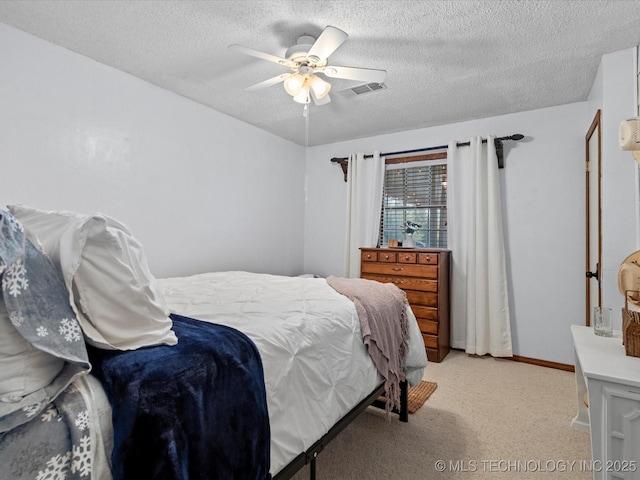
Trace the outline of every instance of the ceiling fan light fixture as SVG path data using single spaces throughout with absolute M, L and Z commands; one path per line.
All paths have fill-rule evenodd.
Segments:
M 288 94 L 294 97 L 299 94 L 302 90 L 305 83 L 305 79 L 303 75 L 299 74 L 295 74 L 288 78 L 284 82 L 284 87 Z
M 309 104 L 310 102 L 310 94 L 309 87 L 305 85 L 297 95 L 293 96 L 293 100 L 298 103 L 303 104 Z
M 321 99 L 325 97 L 329 92 L 331 88 L 331 84 L 323 80 L 317 76 L 313 76 L 310 80 L 309 84 L 313 91 L 316 99 Z
M 317 76 L 308 74 L 296 73 L 284 81 L 284 87 L 288 94 L 292 96 L 295 101 L 302 104 L 306 104 L 310 103 L 310 95 L 312 90 L 315 99 L 319 100 L 327 96 L 331 88 L 332 85 Z

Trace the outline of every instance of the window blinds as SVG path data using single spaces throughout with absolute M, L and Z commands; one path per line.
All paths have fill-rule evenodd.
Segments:
M 380 235 L 379 241 L 381 246 L 388 246 L 389 239 L 403 240 L 406 233 L 406 221 L 414 222 L 422 226 L 412 234 L 417 247 L 442 248 L 447 248 L 447 219 L 446 196 L 447 168 L 445 163 L 425 162 L 389 165 L 385 173 Z

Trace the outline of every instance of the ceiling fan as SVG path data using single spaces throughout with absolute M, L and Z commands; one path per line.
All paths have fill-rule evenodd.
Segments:
M 332 85 L 321 78 L 318 73 L 330 78 L 353 80 L 369 83 L 382 83 L 386 77 L 386 70 L 328 65 L 328 57 L 347 40 L 348 34 L 334 26 L 327 26 L 316 40 L 313 36 L 305 35 L 299 37 L 296 44 L 289 48 L 283 58 L 238 44 L 230 45 L 230 49 L 265 60 L 277 63 L 292 70 L 246 88 L 251 91 L 262 89 L 283 82 L 285 90 L 292 96 L 294 101 L 303 104 L 309 104 L 312 98 L 316 105 L 322 105 L 330 102 L 329 91 Z

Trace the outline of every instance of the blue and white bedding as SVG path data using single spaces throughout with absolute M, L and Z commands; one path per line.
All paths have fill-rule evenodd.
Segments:
M 337 292 L 322 278 L 305 278 L 232 271 L 207 273 L 186 277 L 159 279 L 158 284 L 171 311 L 178 314 L 232 327 L 241 331 L 254 341 L 262 357 L 271 430 L 271 473 L 275 475 L 298 455 L 309 448 L 341 418 L 376 388 L 383 381 L 363 343 L 360 324 L 353 302 Z M 407 316 L 409 330 L 408 347 L 403 368 L 407 379 L 412 386 L 420 382 L 427 360 L 423 341 L 413 312 L 408 307 Z
M 34 415 L 30 421 L 2 434 L 0 440 L 0 463 L 3 469 L 1 477 L 16 480 L 56 480 L 60 479 L 75 480 L 79 479 L 112 480 L 110 461 L 112 448 L 111 427 L 111 408 L 100 384 L 92 375 L 85 375 L 78 378 L 39 413 Z
M 256 347 L 246 335 L 232 328 L 173 315 L 171 319 L 180 339 L 177 345 L 156 345 L 130 350 L 107 350 L 91 347 L 89 356 L 82 329 L 70 304 L 69 294 L 59 268 L 40 250 L 37 238 L 27 239 L 24 229 L 11 214 L 0 209 L 0 322 L 5 332 L 22 347 L 13 355 L 11 341 L 1 338 L 0 368 L 12 365 L 10 376 L 0 371 L 0 477 L 14 480 L 147 479 L 186 480 L 190 478 L 269 480 L 269 428 L 261 360 Z M 104 288 L 118 289 L 118 285 L 104 284 Z M 98 382 L 89 372 L 93 366 Z M 29 362 L 33 355 L 40 360 L 35 363 Z M 106 397 L 114 413 L 106 405 Z
M 0 272 L 4 305 L 12 325 L 36 349 L 51 355 L 52 360 L 62 360 L 61 369 L 50 383 L 28 394 L 11 396 L 0 404 L 0 432 L 7 431 L 30 420 L 30 418 L 41 411 L 75 379 L 89 371 L 90 367 L 81 329 L 68 300 L 68 294 L 59 271 L 47 256 L 38 250 L 31 241 L 27 239 L 21 226 L 11 215 L 0 210 Z
M 20 335 L 28 341 L 34 354 L 48 356 L 52 365 L 61 365 L 50 373 L 51 379 L 36 385 L 41 379 L 30 380 L 28 371 L 18 372 L 17 381 L 4 379 L 8 385 L 27 385 L 31 388 L 20 388 L 13 392 L 6 392 L 0 403 L 0 463 L 13 480 L 64 478 L 72 479 L 90 478 L 95 466 L 94 449 L 97 445 L 96 435 L 91 424 L 93 411 L 82 377 L 89 372 L 90 366 L 80 327 L 68 299 L 68 293 L 58 269 L 26 236 L 22 226 L 7 212 L 0 210 L 0 270 L 3 313 Z M 28 354 L 23 360 L 25 370 L 31 367 Z
M 250 422 L 261 427 L 250 436 L 252 474 L 234 478 L 269 478 L 323 436 L 341 418 L 383 381 L 364 346 L 355 304 L 329 286 L 325 279 L 278 276 L 245 272 L 218 272 L 156 281 L 177 326 L 178 346 L 163 345 L 122 352 L 91 349 L 89 357 L 60 275 L 45 255 L 26 239 L 18 222 L 0 209 L 2 236 L 0 243 L 0 272 L 5 306 L 15 328 L 39 350 L 63 360 L 52 382 L 14 401 L 0 398 L 0 463 L 15 480 L 98 479 L 143 478 L 134 461 L 145 438 L 161 437 L 147 464 L 157 465 L 171 478 L 187 478 L 203 458 L 193 460 L 185 453 L 200 446 L 188 443 L 187 437 L 200 438 L 199 425 L 179 425 L 197 420 L 210 435 L 217 417 L 238 414 L 228 398 L 216 406 L 209 395 L 217 391 L 225 360 L 206 366 L 204 350 L 196 356 L 203 369 L 193 368 L 196 378 L 208 377 L 196 387 L 182 377 L 179 349 L 184 356 L 189 348 L 190 328 L 200 329 L 208 322 L 218 324 L 215 330 L 210 324 L 197 336 L 207 339 L 211 331 L 237 332 L 225 340 L 203 342 L 211 344 L 235 344 L 238 358 L 250 357 L 254 373 L 261 359 L 264 376 L 251 381 L 251 408 L 257 416 Z M 420 382 L 427 359 L 415 316 L 407 306 L 408 346 L 403 369 L 411 386 Z M 177 414 L 191 413 L 171 426 L 165 422 L 176 396 L 184 395 L 190 406 Z M 157 396 L 158 391 L 136 385 L 137 379 L 154 379 L 169 397 Z M 219 462 L 239 448 L 240 439 L 219 450 Z M 115 422 L 110 422 L 111 410 L 105 391 L 115 410 Z M 144 424 L 149 414 L 162 424 Z M 88 372 L 94 362 L 99 382 Z M 245 395 L 231 387 L 231 397 Z M 147 407 L 155 403 L 158 408 L 150 413 Z M 212 471 L 206 478 L 220 478 Z M 205 347 L 200 342 L 194 351 Z M 41 289 L 45 294 L 32 295 Z
M 95 376 L 100 379 L 113 407 L 113 437 L 112 470 L 114 479 L 148 480 L 187 480 L 192 479 L 221 480 L 269 480 L 269 424 L 261 359 L 255 346 L 247 336 L 235 329 L 172 314 L 173 328 L 179 340 L 176 346 L 161 345 L 126 351 L 105 350 L 89 346 L 89 352 Z

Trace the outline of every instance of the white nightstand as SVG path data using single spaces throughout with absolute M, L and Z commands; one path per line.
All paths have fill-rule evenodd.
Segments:
M 590 429 L 594 474 L 594 479 L 613 479 L 640 480 L 640 358 L 627 356 L 621 338 L 621 332 L 614 332 L 614 336 L 609 338 L 596 336 L 591 327 L 572 325 L 571 330 L 574 342 L 576 360 L 575 371 L 578 413 L 571 423 L 573 427 Z M 584 393 L 588 392 L 588 409 L 583 400 Z

